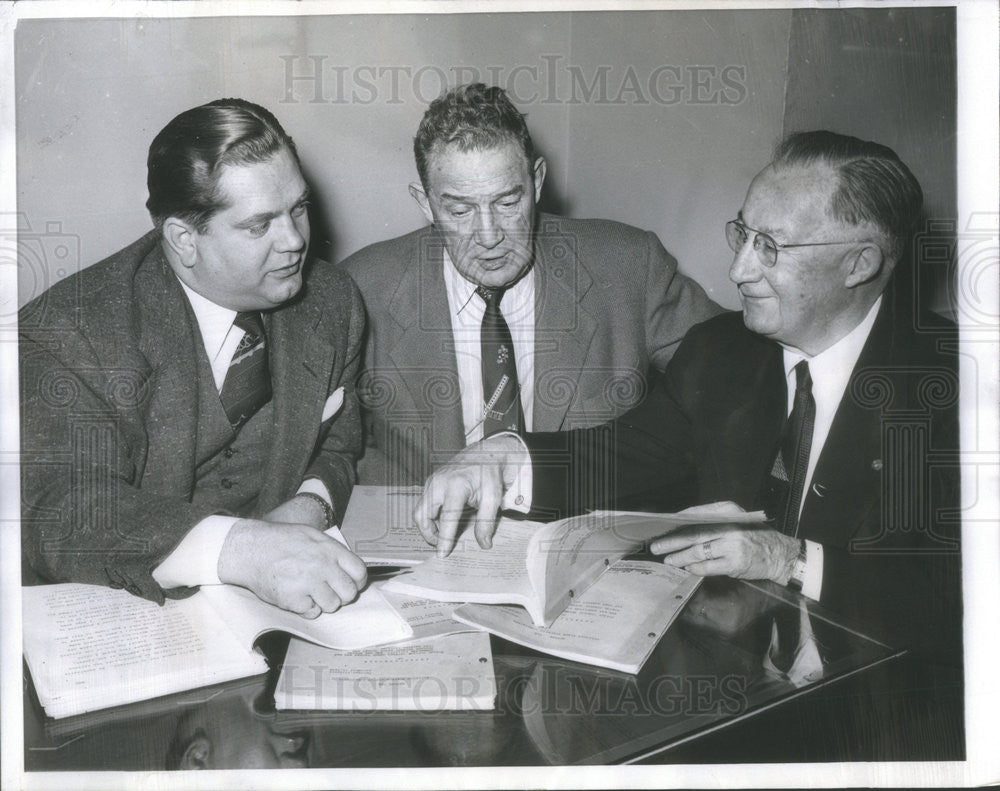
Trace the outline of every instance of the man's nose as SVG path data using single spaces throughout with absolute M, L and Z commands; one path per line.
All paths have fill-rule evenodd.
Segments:
M 478 244 L 488 249 L 496 247 L 504 238 L 504 233 L 502 228 L 491 208 L 478 214 L 476 226 L 474 230 L 474 236 Z
M 735 254 L 729 272 L 729 279 L 736 284 L 755 281 L 761 277 L 761 267 L 758 253 L 754 248 L 754 238 L 751 232 L 742 246 Z
M 281 252 L 293 252 L 301 250 L 307 244 L 309 231 L 309 220 L 304 216 L 299 218 L 289 215 L 284 217 L 275 218 L 273 222 L 278 223 L 278 233 L 276 237 L 276 249 Z

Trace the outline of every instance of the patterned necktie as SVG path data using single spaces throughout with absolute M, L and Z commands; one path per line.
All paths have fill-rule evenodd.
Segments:
M 505 289 L 480 287 L 475 289 L 486 305 L 481 327 L 481 364 L 485 409 L 483 423 L 483 438 L 503 430 L 520 431 L 524 430 L 524 420 L 519 395 L 519 386 L 514 355 L 514 349 L 510 330 L 499 307 Z
M 234 354 L 220 393 L 221 401 L 233 430 L 237 431 L 263 406 L 270 400 L 272 393 L 264 328 L 259 312 L 239 312 L 233 324 L 245 332 Z
M 804 360 L 795 365 L 796 387 L 792 411 L 787 422 L 781 445 L 780 455 L 789 481 L 787 498 L 782 525 L 784 532 L 793 536 L 797 536 L 798 520 L 808 466 L 816 411 L 815 402 L 812 393 L 812 382 L 807 362 Z

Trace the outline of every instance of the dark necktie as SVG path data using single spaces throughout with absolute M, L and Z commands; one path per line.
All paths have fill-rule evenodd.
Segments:
M 259 312 L 239 312 L 233 324 L 245 332 L 234 354 L 220 393 L 221 401 L 233 430 L 238 431 L 271 397 L 271 386 L 265 333 Z
M 520 431 L 524 430 L 524 420 L 519 395 L 519 386 L 514 355 L 514 349 L 510 330 L 499 307 L 505 289 L 480 287 L 475 290 L 486 304 L 481 329 L 481 364 L 485 410 L 483 422 L 483 438 L 503 430 Z
M 788 481 L 788 493 L 781 527 L 786 534 L 796 536 L 799 514 L 807 472 L 815 418 L 815 403 L 812 393 L 812 382 L 807 363 L 804 359 L 795 366 L 796 388 L 792 411 L 788 419 L 782 439 L 780 453 Z

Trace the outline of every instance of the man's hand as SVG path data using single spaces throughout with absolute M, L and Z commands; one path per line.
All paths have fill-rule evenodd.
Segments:
M 235 523 L 227 536 L 218 561 L 218 574 L 222 582 L 239 585 L 250 590 L 265 601 L 308 618 L 318 617 L 322 612 L 332 612 L 355 598 L 368 580 L 364 562 L 340 543 L 309 525 L 271 522 L 260 520 L 244 519 Z
M 665 554 L 664 563 L 683 568 L 700 576 L 724 575 L 742 579 L 768 579 L 783 584 L 787 583 L 799 553 L 799 540 L 774 530 L 744 525 L 699 525 L 681 529 L 651 542 L 650 549 L 654 554 Z
M 460 519 L 467 505 L 477 509 L 474 532 L 479 545 L 490 549 L 497 524 L 498 515 L 505 492 L 513 484 L 521 465 L 530 464 L 530 456 L 519 438 L 511 435 L 497 435 L 463 449 L 447 464 L 437 470 L 428 478 L 422 495 L 414 508 L 413 520 L 427 542 L 436 546 L 438 558 L 447 556 L 455 546 Z

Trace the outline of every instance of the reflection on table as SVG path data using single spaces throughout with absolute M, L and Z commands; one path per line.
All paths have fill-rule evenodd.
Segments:
M 840 623 L 815 604 L 776 587 L 713 577 L 705 582 L 659 644 L 640 674 L 633 676 L 545 656 L 493 638 L 498 695 L 494 712 L 274 712 L 272 692 L 287 640 L 268 634 L 262 644 L 273 669 L 268 675 L 63 720 L 46 720 L 26 680 L 25 703 L 25 765 L 27 770 L 137 770 L 215 768 L 465 766 L 612 763 L 639 760 L 755 760 L 740 751 L 761 730 L 755 724 L 784 710 L 797 712 L 786 737 L 768 736 L 773 753 L 759 760 L 829 760 L 961 757 L 961 680 L 943 690 L 882 688 L 905 675 L 897 671 L 902 652 Z M 941 719 L 936 727 L 957 728 L 959 737 L 941 748 L 946 755 L 871 755 L 872 744 L 851 743 L 851 726 L 864 737 L 866 723 L 882 721 L 868 711 L 885 703 L 888 724 L 900 718 L 899 697 L 932 702 L 922 707 Z M 797 743 L 803 717 L 819 718 L 822 731 L 843 734 L 824 746 L 837 749 L 829 755 L 820 746 Z M 690 745 L 713 744 L 711 755 L 692 754 Z M 941 697 L 950 708 L 947 716 L 941 713 Z M 815 700 L 816 711 L 800 713 Z

